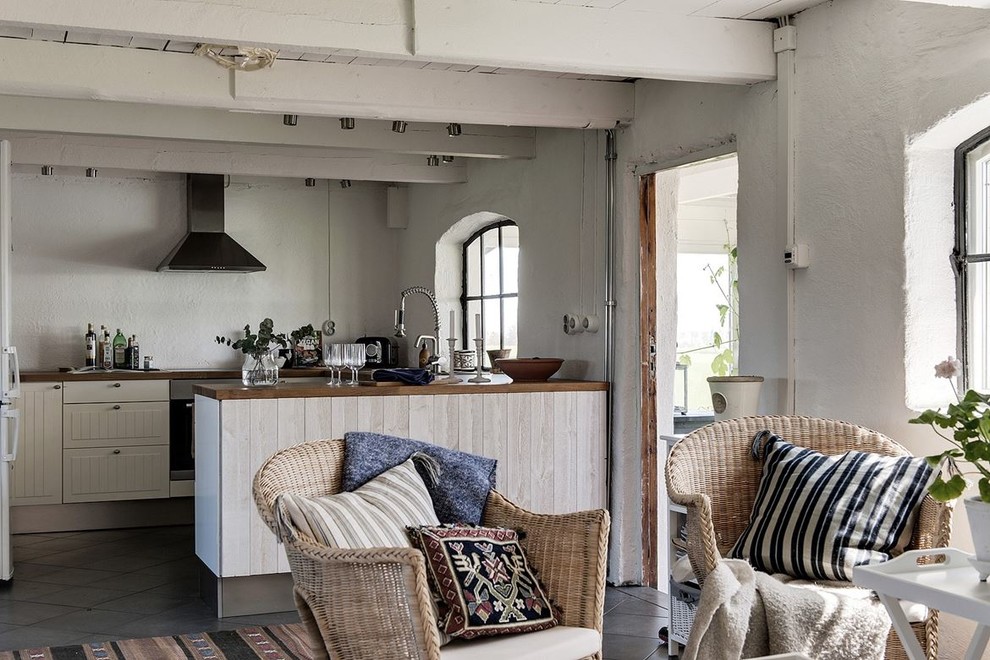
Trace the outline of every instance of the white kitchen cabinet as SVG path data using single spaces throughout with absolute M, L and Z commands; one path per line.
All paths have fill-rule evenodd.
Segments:
M 99 380 L 65 383 L 62 427 L 63 503 L 70 503 L 169 497 L 169 384 L 167 380 L 128 380 L 119 381 Z
M 78 404 L 68 404 L 64 405 L 63 449 L 149 445 L 167 445 L 169 428 L 169 401 L 139 402 Z
M 61 382 L 22 383 L 22 397 L 15 400 L 15 408 L 21 412 L 21 426 L 18 451 L 11 475 L 11 506 L 50 504 L 62 504 L 62 429 L 63 387 Z
M 167 445 L 130 447 L 106 447 L 64 450 L 64 490 L 63 499 L 64 503 L 160 498 L 169 497 L 168 461 L 169 457 Z

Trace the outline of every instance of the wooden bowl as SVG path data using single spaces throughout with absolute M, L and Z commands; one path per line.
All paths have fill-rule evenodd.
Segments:
M 501 358 L 496 360 L 496 365 L 515 382 L 542 382 L 546 381 L 559 370 L 564 360 L 557 358 L 536 358 Z

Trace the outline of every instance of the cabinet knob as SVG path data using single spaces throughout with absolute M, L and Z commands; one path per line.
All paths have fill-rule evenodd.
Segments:
M 113 406 L 114 411 L 115 410 L 120 410 L 121 408 L 122 407 L 118 404 L 117 404 Z
M 121 383 L 117 382 L 113 384 L 113 387 L 118 388 L 122 387 L 121 386 Z
M 113 452 L 113 454 L 120 454 L 121 452 L 121 450 L 119 449 L 114 449 Z
M 54 385 L 53 388 L 54 390 L 58 390 L 62 389 L 62 386 L 60 385 Z

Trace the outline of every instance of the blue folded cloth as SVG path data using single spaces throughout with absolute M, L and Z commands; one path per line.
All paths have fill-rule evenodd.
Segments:
M 345 444 L 342 490 L 351 492 L 376 476 L 404 462 L 415 453 L 422 452 L 435 459 L 439 465 L 438 479 L 426 471 L 420 460 L 416 464 L 417 470 L 423 478 L 431 497 L 438 520 L 442 523 L 480 523 L 489 492 L 496 484 L 496 460 L 415 440 L 366 432 L 349 432 L 344 434 Z
M 419 368 L 393 368 L 391 369 L 378 369 L 373 372 L 372 377 L 376 382 L 400 382 L 413 385 L 426 385 L 431 383 L 434 379 L 434 375 L 430 370 Z

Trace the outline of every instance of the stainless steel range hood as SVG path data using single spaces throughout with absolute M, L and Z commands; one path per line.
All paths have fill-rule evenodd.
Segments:
M 156 269 L 165 272 L 232 272 L 239 273 L 265 271 L 267 267 L 224 232 L 224 177 L 220 175 L 202 174 L 187 174 L 187 198 L 188 232 Z

